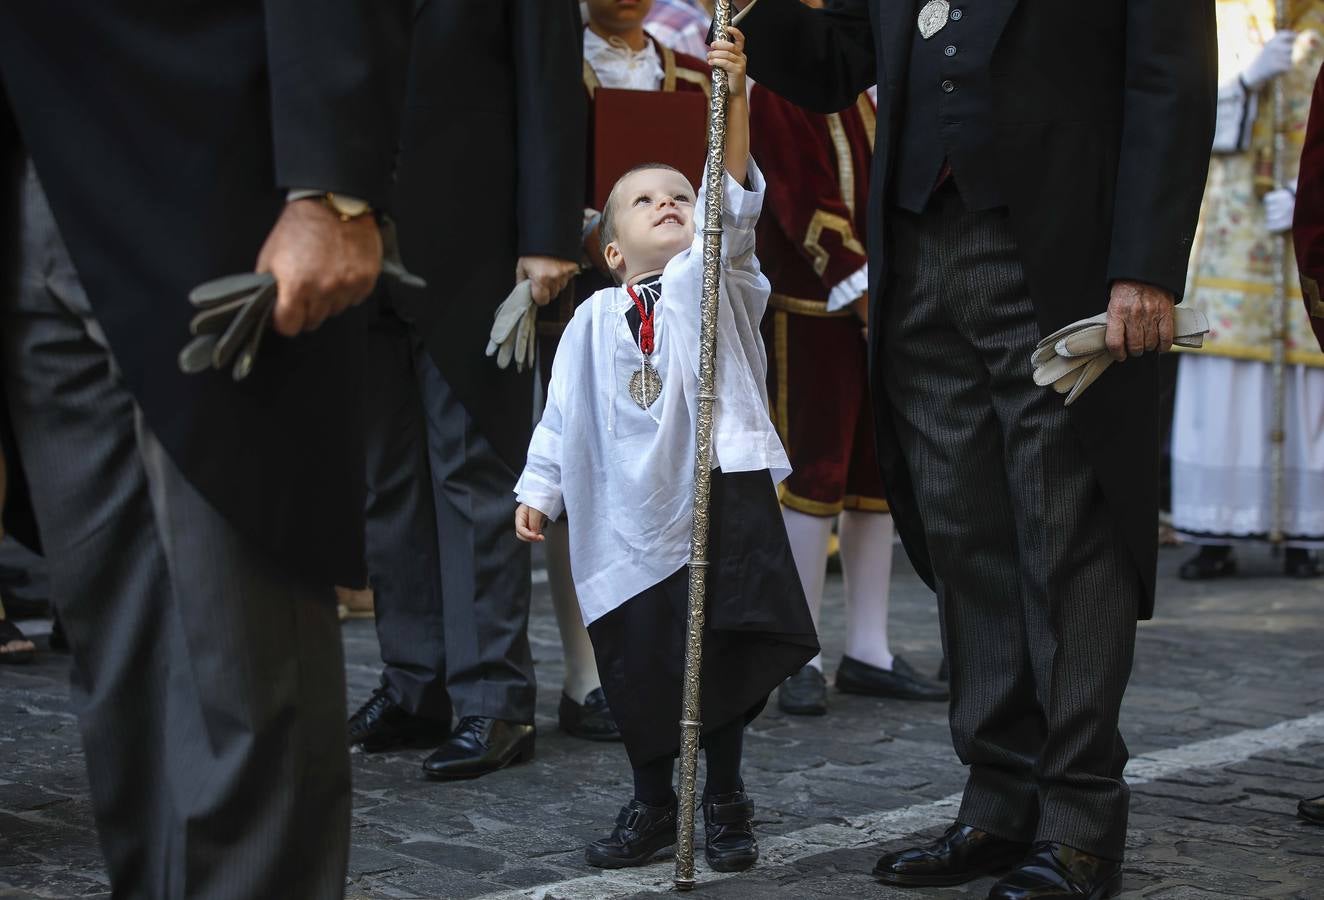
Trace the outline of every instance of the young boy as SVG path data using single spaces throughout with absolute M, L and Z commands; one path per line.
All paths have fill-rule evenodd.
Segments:
M 620 286 L 601 290 L 577 310 L 557 349 L 544 415 L 530 446 L 527 466 L 518 484 L 517 535 L 539 542 L 545 522 L 566 513 L 575 583 L 603 684 L 633 768 L 634 792 L 610 835 L 588 846 L 588 863 L 608 868 L 642 865 L 676 842 L 676 800 L 671 782 L 678 748 L 687 602 L 703 253 L 694 220 L 705 203 L 679 171 L 648 165 L 628 173 L 617 183 L 603 213 L 604 257 Z M 816 655 L 818 644 L 781 520 L 774 486 L 790 469 L 766 408 L 766 360 L 759 329 L 770 289 L 754 257 L 754 229 L 762 200 L 763 178 L 748 157 L 748 109 L 744 86 L 743 37 L 733 28 L 730 41 L 715 41 L 708 62 L 730 73 L 721 290 L 716 367 L 718 374 L 713 450 L 707 614 L 702 681 L 702 732 L 707 766 L 703 802 L 708 863 L 716 871 L 743 871 L 759 858 L 752 826 L 753 805 L 740 778 L 743 728 L 762 709 L 772 689 Z

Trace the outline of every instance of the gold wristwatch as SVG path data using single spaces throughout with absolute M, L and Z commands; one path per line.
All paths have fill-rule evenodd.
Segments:
M 372 212 L 372 207 L 368 202 L 352 196 L 330 192 L 300 189 L 288 191 L 287 202 L 305 199 L 316 199 L 332 212 L 343 222 L 350 222 Z

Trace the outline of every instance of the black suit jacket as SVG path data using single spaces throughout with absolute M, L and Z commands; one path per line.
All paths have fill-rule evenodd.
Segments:
M 416 324 L 435 363 L 486 437 L 514 470 L 522 469 L 532 426 L 532 374 L 499 369 L 484 353 L 496 309 L 513 287 L 516 261 L 527 254 L 579 260 L 585 164 L 586 102 L 582 87 L 582 32 L 576 0 L 428 0 L 415 21 L 395 206 L 401 233 L 402 255 L 408 267 L 428 281 L 425 291 L 391 286 L 391 304 Z
M 1168 3 L 1152 0 L 1023 0 L 1006 6 L 992 63 L 995 156 L 1041 329 L 1045 333 L 1106 309 L 1111 281 L 1134 278 L 1181 295 L 1212 143 L 1216 85 L 1215 8 L 1212 0 Z M 871 83 L 879 86 L 878 126 L 870 206 L 871 324 L 885 321 L 890 179 L 918 4 L 872 0 L 840 0 L 831 11 L 812 11 L 795 0 L 760 0 L 742 23 L 753 78 L 805 107 L 824 112 L 845 108 Z M 1113 367 L 1071 408 L 1072 420 L 1097 471 L 1103 496 L 1136 562 L 1147 596 L 1141 616 L 1151 615 L 1155 577 L 1159 424 L 1157 356 L 1151 354 Z M 911 560 L 932 581 L 921 516 L 888 413 L 877 416 L 880 454 L 895 517 Z M 880 409 L 888 411 L 879 362 L 882 329 L 871 327 L 872 384 Z
M 253 376 L 237 385 L 226 372 L 184 377 L 177 368 L 177 353 L 189 337 L 187 291 L 200 281 L 251 268 L 290 187 L 344 192 L 386 205 L 395 150 L 409 9 L 407 0 L 195 0 L 183 4 L 148 0 L 43 0 L 0 5 L 0 83 L 124 380 L 152 428 L 183 473 L 226 518 L 285 562 L 320 580 L 359 583 L 362 570 L 363 465 L 358 395 L 359 325 L 351 315 L 331 321 L 316 333 L 290 340 L 269 336 Z

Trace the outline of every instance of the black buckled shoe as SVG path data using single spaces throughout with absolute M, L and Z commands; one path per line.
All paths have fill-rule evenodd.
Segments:
M 759 851 L 753 828 L 754 804 L 748 795 L 742 790 L 737 792 L 723 795 L 705 796 L 703 804 L 706 838 L 705 854 L 710 869 L 719 872 L 737 872 L 747 870 L 758 861 Z
M 486 717 L 468 716 L 462 718 L 452 734 L 423 764 L 424 773 L 431 779 L 448 780 L 475 778 L 533 758 L 536 732 L 533 725 Z
M 896 699 L 930 701 L 945 701 L 950 697 L 947 685 L 924 677 L 899 656 L 894 657 L 892 670 L 888 671 L 844 655 L 836 672 L 835 683 L 837 690 L 846 693 Z
M 784 681 L 778 691 L 778 705 L 781 710 L 789 715 L 821 716 L 827 712 L 826 683 L 821 671 L 812 665 L 806 665 L 797 673 Z
M 621 809 L 611 836 L 590 843 L 585 853 L 587 863 L 593 867 L 614 869 L 646 865 L 656 856 L 676 844 L 677 802 L 674 793 L 669 805 L 653 807 L 635 799 Z
M 1298 805 L 1298 816 L 1303 820 L 1315 824 L 1324 825 L 1324 796 L 1311 799 L 1302 799 Z
M 563 692 L 561 696 L 558 714 L 560 729 L 572 736 L 595 741 L 621 741 L 621 735 L 603 690 L 600 686 L 589 693 L 582 704 L 576 702 Z
M 1187 580 L 1207 580 L 1235 575 L 1237 571 L 1237 562 L 1230 545 L 1205 545 L 1200 548 L 1196 555 L 1182 563 L 1178 573 L 1180 579 Z
M 1122 885 L 1122 866 L 1120 862 L 1101 858 L 1056 842 L 1040 842 L 1035 844 L 1032 853 L 991 888 L 988 900 L 1104 900 L 1120 893 Z
M 1287 576 L 1297 578 L 1318 578 L 1324 572 L 1321 568 L 1319 558 L 1309 550 L 1302 548 L 1288 548 L 1284 555 L 1284 572 Z
M 957 822 L 932 844 L 884 855 L 874 867 L 872 874 L 884 884 L 906 887 L 952 886 L 965 883 L 986 875 L 1003 870 L 1021 860 L 1030 847 L 1029 843 L 1009 840 Z
M 348 719 L 348 741 L 350 746 L 360 745 L 364 752 L 373 753 L 405 748 L 435 747 L 448 736 L 450 729 L 449 714 L 445 720 L 414 716 L 390 699 L 383 688 L 378 687 L 369 699 Z

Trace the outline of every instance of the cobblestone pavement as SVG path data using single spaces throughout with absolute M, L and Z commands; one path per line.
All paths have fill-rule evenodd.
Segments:
M 1324 830 L 1294 820 L 1295 800 L 1324 791 L 1324 585 L 1273 578 L 1276 563 L 1265 554 L 1243 556 L 1243 577 L 1211 585 L 1182 584 L 1172 574 L 1186 550 L 1163 551 L 1159 616 L 1141 628 L 1135 671 L 1122 724 L 1132 751 L 1133 795 L 1125 896 L 1175 900 L 1210 897 L 1324 897 Z M 348 896 L 368 898 L 601 898 L 649 896 L 669 890 L 670 863 L 604 876 L 582 863 L 583 844 L 605 831 L 628 792 L 628 768 L 619 746 L 584 743 L 558 733 L 555 718 L 560 679 L 559 646 L 544 586 L 537 589 L 531 630 L 540 681 L 537 760 L 474 782 L 435 785 L 420 778 L 419 753 L 355 757 L 355 810 Z M 881 849 L 903 847 L 918 834 L 936 834 L 950 818 L 964 775 L 950 747 L 944 706 L 833 695 L 831 713 L 823 719 L 788 719 L 773 707 L 750 727 L 745 777 L 756 802 L 764 860 L 751 873 L 723 878 L 700 868 L 698 898 L 980 897 L 989 881 L 952 889 L 904 893 L 875 884 L 867 874 Z M 67 659 L 46 652 L 35 666 L 0 670 L 0 897 L 105 895 L 75 728 L 67 703 Z M 933 599 L 908 569 L 894 577 L 894 646 L 922 671 L 935 670 L 940 656 Z M 370 622 L 345 625 L 351 703 L 362 702 L 377 681 L 376 641 Z M 842 652 L 842 584 L 833 578 L 823 619 L 829 673 Z

